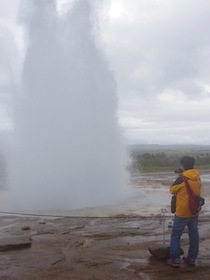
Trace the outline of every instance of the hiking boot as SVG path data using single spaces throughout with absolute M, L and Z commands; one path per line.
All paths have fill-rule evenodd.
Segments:
M 187 257 L 183 257 L 183 262 L 189 265 L 193 266 L 197 265 L 195 263 L 195 260 L 194 259 L 190 259 Z
M 167 259 L 167 264 L 174 267 L 179 267 L 180 266 L 180 262 L 177 260 L 175 261 L 171 259 Z

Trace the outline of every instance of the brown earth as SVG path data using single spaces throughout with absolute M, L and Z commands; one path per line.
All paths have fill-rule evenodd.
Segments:
M 69 217 L 63 218 L 11 216 L 0 216 L 1 231 L 0 232 L 0 245 L 9 240 L 15 242 L 20 239 L 31 238 L 31 247 L 15 250 L 11 248 L 6 251 L 0 252 L 0 279 L 5 280 L 34 280 L 41 279 L 60 280 L 65 279 L 80 280 L 103 280 L 107 279 L 120 280 L 141 279 L 145 280 L 180 279 L 188 280 L 197 279 L 210 279 L 210 217 L 201 216 L 199 224 L 200 238 L 200 250 L 196 267 L 190 267 L 184 264 L 178 269 L 166 265 L 165 260 L 159 259 L 152 257 L 148 251 L 148 247 L 163 246 L 163 216 L 140 217 L 136 216 L 118 216 L 105 218 L 91 217 Z M 171 228 L 172 216 L 167 216 L 165 224 L 166 232 L 166 244 L 169 244 Z M 186 231 L 182 237 L 181 243 L 186 255 L 188 245 L 188 236 Z

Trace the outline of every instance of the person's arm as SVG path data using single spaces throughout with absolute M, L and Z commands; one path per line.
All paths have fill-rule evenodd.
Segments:
M 174 182 L 170 188 L 170 193 L 176 195 L 178 192 L 182 187 L 181 185 L 183 181 L 182 177 L 178 177 Z

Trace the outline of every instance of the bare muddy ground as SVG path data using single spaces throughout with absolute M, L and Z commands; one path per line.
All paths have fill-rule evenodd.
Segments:
M 154 280 L 165 279 L 182 279 L 186 280 L 199 279 L 210 279 L 210 217 L 201 217 L 199 226 L 200 230 L 200 252 L 196 267 L 190 267 L 184 264 L 178 269 L 167 266 L 164 260 L 157 259 L 151 256 L 147 247 L 162 246 L 163 242 L 163 229 L 162 216 L 141 217 L 133 216 L 119 216 L 104 218 L 77 217 L 59 218 L 47 218 L 15 216 L 0 216 L 0 223 L 1 227 L 0 236 L 0 244 L 4 244 L 9 237 L 12 242 L 22 237 L 31 238 L 31 247 L 17 250 L 11 250 L 0 252 L 0 279 L 5 280 L 24 280 L 28 279 L 33 280 L 41 279 L 46 280 L 75 279 L 88 280 L 93 279 L 98 280 L 113 279 L 120 280 L 141 279 L 145 280 L 150 279 Z M 170 237 L 172 216 L 166 217 L 166 244 L 169 244 Z M 182 237 L 182 247 L 186 253 L 188 248 L 187 235 L 186 231 Z

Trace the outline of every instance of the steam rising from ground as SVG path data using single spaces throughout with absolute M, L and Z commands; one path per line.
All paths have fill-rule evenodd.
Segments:
M 23 69 L 22 88 L 15 102 L 15 111 L 14 115 L 15 125 L 15 144 L 10 162 L 10 182 L 13 199 L 13 209 L 24 210 L 50 210 L 69 209 L 113 203 L 119 200 L 124 190 L 125 181 L 121 132 L 116 118 L 117 107 L 116 84 L 112 73 L 103 54 L 96 44 L 93 32 L 93 17 L 91 1 L 85 0 L 77 1 L 72 9 L 61 18 L 57 17 L 55 1 L 51 0 L 26 0 L 23 9 L 27 12 L 24 21 L 28 34 L 29 41 Z

